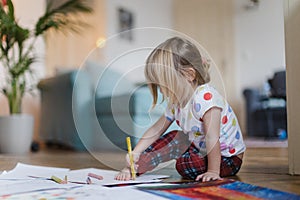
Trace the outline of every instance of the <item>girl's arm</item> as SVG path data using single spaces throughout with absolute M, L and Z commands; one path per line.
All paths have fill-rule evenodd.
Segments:
M 155 124 L 154 124 L 147 130 L 139 141 L 135 148 L 134 147 L 133 153 L 140 154 L 163 134 L 171 124 L 172 122 L 166 119 L 167 118 L 163 115 L 162 115 Z
M 213 107 L 204 114 L 203 118 L 204 126 L 204 130 L 206 134 L 206 147 L 208 155 L 207 154 L 208 159 L 208 163 L 207 172 L 196 177 L 197 182 L 198 180 L 202 179 L 203 183 L 205 181 L 221 179 L 220 178 L 219 174 L 220 172 L 221 156 L 219 139 L 220 131 L 221 109 L 216 107 Z

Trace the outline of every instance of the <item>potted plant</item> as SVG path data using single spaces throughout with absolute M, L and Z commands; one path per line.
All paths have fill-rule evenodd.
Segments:
M 30 29 L 20 26 L 17 19 L 15 18 L 13 0 L 3 0 L 0 4 L 0 39 L 1 43 L 0 48 L 0 67 L 3 66 L 6 80 L 4 86 L 0 90 L 8 100 L 10 116 L 0 116 L 0 152 L 11 153 L 24 153 L 29 151 L 33 132 L 33 116 L 22 114 L 22 100 L 24 95 L 28 90 L 32 89 L 32 85 L 29 84 L 28 77 L 33 73 L 31 65 L 36 61 L 36 56 L 34 53 L 34 46 L 37 38 L 41 36 L 48 31 L 52 29 L 59 30 L 66 30 L 78 32 L 85 23 L 71 16 L 80 13 L 91 13 L 93 9 L 87 4 L 91 1 L 85 0 L 69 0 L 57 6 L 52 6 L 51 2 L 48 4 L 45 12 L 37 21 L 34 28 Z

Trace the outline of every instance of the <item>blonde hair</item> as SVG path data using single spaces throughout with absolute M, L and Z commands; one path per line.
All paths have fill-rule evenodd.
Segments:
M 181 106 L 185 105 L 193 92 L 192 85 L 187 80 L 184 74 L 188 69 L 193 68 L 195 72 L 195 77 L 193 85 L 201 85 L 210 81 L 209 68 L 209 64 L 201 55 L 197 47 L 189 41 L 185 39 L 177 37 L 173 37 L 162 43 L 153 50 L 146 60 L 145 73 L 146 78 L 153 97 L 153 108 L 156 104 L 158 99 L 158 87 L 162 90 L 163 96 L 163 100 L 168 98 L 168 104 L 171 105 L 173 104 Z

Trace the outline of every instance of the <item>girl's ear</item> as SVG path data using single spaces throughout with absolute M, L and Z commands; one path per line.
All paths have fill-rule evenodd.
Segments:
M 190 67 L 188 68 L 187 68 L 183 70 L 183 74 L 187 80 L 191 83 L 193 83 L 193 82 L 196 78 L 196 72 L 194 68 Z

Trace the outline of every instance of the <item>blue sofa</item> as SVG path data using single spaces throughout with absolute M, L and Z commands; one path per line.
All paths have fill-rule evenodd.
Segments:
M 45 141 L 46 144 L 67 147 L 77 150 L 108 151 L 112 151 L 127 150 L 125 137 L 130 136 L 132 140 L 132 145 L 135 146 L 137 142 L 144 132 L 163 114 L 164 110 L 165 104 L 158 105 L 155 109 L 149 111 L 152 104 L 152 98 L 149 89 L 145 84 L 135 85 L 120 74 L 112 69 L 106 69 L 94 62 L 87 62 L 85 66 L 82 70 L 75 70 L 44 79 L 39 82 L 38 87 L 41 93 L 40 140 Z M 167 130 L 179 129 L 175 123 Z

